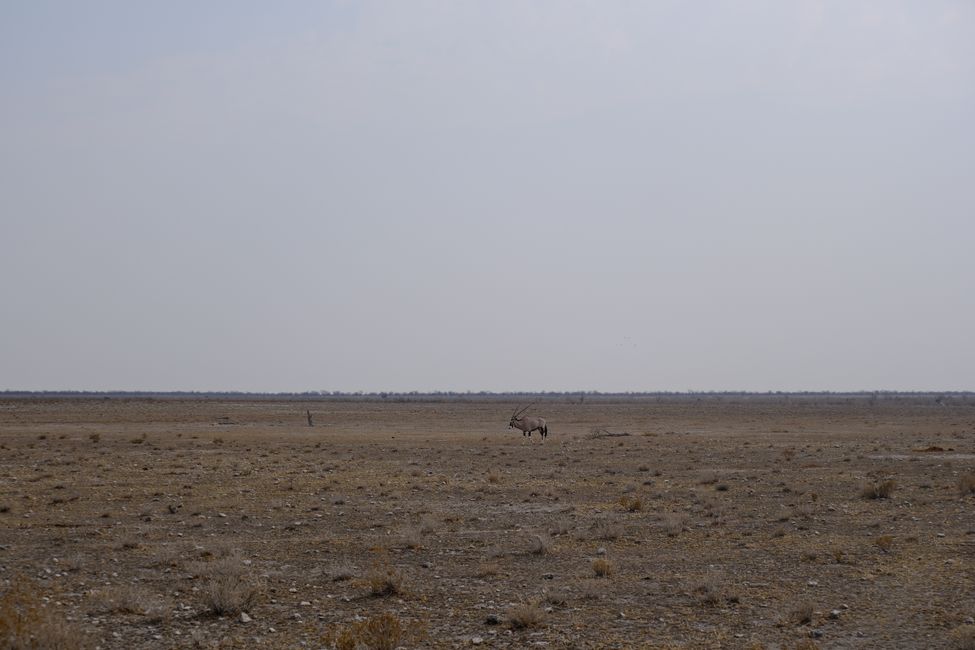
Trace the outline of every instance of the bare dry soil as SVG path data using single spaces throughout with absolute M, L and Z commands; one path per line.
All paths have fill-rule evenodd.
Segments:
M 551 434 L 544 442 L 505 428 L 513 404 L 484 400 L 438 402 L 124 399 L 3 399 L 0 406 L 0 633 L 34 640 L 36 647 L 167 648 L 417 647 L 564 648 L 963 648 L 975 638 L 975 533 L 975 402 L 908 397 L 768 396 L 683 397 L 607 401 L 545 400 L 532 411 L 548 418 Z

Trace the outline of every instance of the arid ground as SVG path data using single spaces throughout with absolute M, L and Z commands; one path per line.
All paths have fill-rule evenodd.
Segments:
M 975 398 L 806 396 L 681 397 L 617 400 L 549 399 L 531 410 L 549 420 L 548 440 L 506 429 L 513 403 L 483 399 L 443 402 L 124 399 L 2 399 L 0 408 L 0 646 L 11 637 L 43 647 L 162 648 L 488 647 L 493 648 L 971 648 L 975 636 Z

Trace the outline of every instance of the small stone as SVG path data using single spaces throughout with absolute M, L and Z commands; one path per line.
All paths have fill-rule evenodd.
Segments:
M 837 609 L 834 609 L 829 612 L 829 618 L 834 620 L 839 618 L 841 614 L 841 610 Z
M 937 537 L 942 538 L 946 537 L 946 534 L 944 533 L 937 533 Z
M 473 638 L 472 636 L 471 643 L 474 645 L 479 645 L 483 643 L 483 638 L 478 636 L 474 636 Z
M 297 589 L 293 587 L 291 588 L 289 588 L 289 592 L 292 593 L 297 593 Z
M 814 587 L 818 586 L 819 585 L 818 581 L 814 580 L 810 580 L 807 582 L 807 586 Z
M 821 630 L 817 629 L 812 629 L 814 630 L 810 630 L 809 635 L 811 638 L 818 639 L 822 637 L 823 636 L 823 632 Z
M 545 579 L 550 580 L 554 579 L 554 574 L 550 573 L 547 573 L 543 575 L 544 580 Z
M 307 601 L 301 601 L 300 604 L 300 606 L 311 606 L 311 602 Z
M 605 547 L 600 547 L 596 549 L 596 554 L 601 556 L 607 554 L 607 551 Z
M 970 625 L 975 625 L 975 617 L 969 616 L 964 619 L 964 623 Z
M 500 624 L 500 620 L 498 616 L 491 614 L 486 617 L 485 622 L 486 625 L 496 625 Z
M 248 623 L 252 621 L 252 619 L 246 612 L 242 612 L 240 616 L 240 621 L 243 623 Z

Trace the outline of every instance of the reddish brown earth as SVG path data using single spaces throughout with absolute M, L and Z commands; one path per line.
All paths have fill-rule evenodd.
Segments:
M 771 397 L 642 399 L 605 403 L 543 402 L 532 411 L 548 418 L 551 434 L 544 443 L 505 428 L 513 404 L 487 401 L 429 403 L 77 399 L 0 400 L 0 586 L 0 630 L 27 606 L 37 635 L 69 633 L 65 647 L 138 648 L 319 648 L 367 634 L 354 624 L 386 612 L 408 631 L 398 642 L 406 647 L 579 648 L 932 648 L 963 647 L 967 619 L 975 615 L 975 495 L 959 487 L 975 469 L 975 401 L 905 398 Z M 241 600 L 248 617 L 211 611 L 218 586 Z M 863 498 L 864 486 L 879 487 L 892 480 L 887 498 Z M 518 629 L 511 621 L 526 604 L 529 626 Z M 396 593 L 374 596 L 388 578 Z M 631 434 L 593 438 L 593 431 Z

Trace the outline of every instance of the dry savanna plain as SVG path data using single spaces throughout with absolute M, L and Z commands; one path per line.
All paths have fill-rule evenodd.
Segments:
M 610 399 L 578 396 L 542 398 L 531 412 L 549 419 L 547 440 L 506 428 L 514 403 L 486 397 L 437 401 L 250 399 L 0 399 L 0 645 L 4 648 L 340 648 L 974 648 L 975 637 L 975 398 L 968 396 L 671 396 Z

